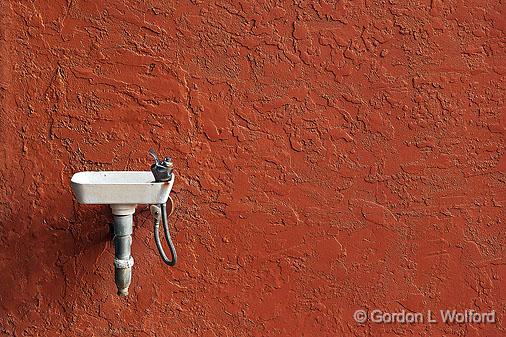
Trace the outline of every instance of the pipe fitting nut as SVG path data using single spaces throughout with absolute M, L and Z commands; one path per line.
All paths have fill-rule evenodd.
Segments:
M 134 260 L 132 256 L 129 256 L 131 257 L 127 260 L 128 259 L 119 259 L 115 258 L 114 260 L 114 264 L 115 268 L 121 269 L 130 268 L 134 265 Z

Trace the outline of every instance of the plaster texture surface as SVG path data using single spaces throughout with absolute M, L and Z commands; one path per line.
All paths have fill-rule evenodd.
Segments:
M 505 10 L 504 1 L 393 0 L 335 1 L 106 1 L 0 1 L 0 336 L 505 336 L 506 285 L 505 182 Z M 70 189 L 71 174 L 85 170 L 149 170 L 151 146 L 161 155 L 173 156 L 177 178 L 173 192 L 177 205 L 170 222 L 179 257 L 178 267 L 170 269 L 161 263 L 154 244 L 149 209 L 141 208 L 136 211 L 132 252 L 136 262 L 129 298 L 117 298 L 113 277 L 113 248 L 107 224 L 113 220 L 107 206 L 78 205 Z M 352 317 L 354 310 L 360 309 L 389 311 L 455 309 L 496 310 L 497 324 L 357 324 Z

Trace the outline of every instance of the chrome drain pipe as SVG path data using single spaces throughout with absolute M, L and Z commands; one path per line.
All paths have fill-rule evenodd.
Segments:
M 133 257 L 131 255 L 131 250 L 133 226 L 133 214 L 127 215 L 114 215 L 114 236 L 115 256 L 114 260 L 115 274 L 115 281 L 118 291 L 118 296 L 127 296 L 129 287 L 131 282 L 132 271 L 132 267 L 134 263 Z

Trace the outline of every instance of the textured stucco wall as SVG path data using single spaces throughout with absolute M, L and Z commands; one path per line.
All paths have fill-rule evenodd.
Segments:
M 500 1 L 401 0 L 323 1 L 82 1 L 7 1 L 0 1 L 0 117 L 0 334 L 8 336 L 192 336 L 505 336 L 506 272 L 504 119 L 506 6 Z M 136 212 L 133 249 L 136 264 L 129 298 L 117 298 L 113 278 L 113 249 L 108 232 L 110 213 L 106 207 L 78 205 L 73 199 L 68 182 L 74 171 L 148 169 L 148 149 L 152 146 L 174 158 L 178 172 L 174 191 L 178 207 L 171 220 L 180 261 L 176 269 L 165 268 L 156 252 L 148 209 L 141 208 Z M 448 308 L 497 311 L 498 323 L 485 325 L 414 324 L 406 325 L 356 324 L 351 315 L 358 308 L 421 311 Z

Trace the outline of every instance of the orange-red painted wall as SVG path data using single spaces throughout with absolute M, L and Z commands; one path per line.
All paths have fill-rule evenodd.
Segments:
M 503 317 L 506 308 L 504 115 L 505 89 L 505 7 L 500 1 L 397 0 L 381 1 L 112 1 L 3 1 L 0 5 L 1 34 L 0 95 L 0 334 L 7 336 L 397 336 L 505 336 Z M 147 170 L 150 162 L 147 152 L 151 146 L 174 158 L 177 172 L 174 194 L 178 205 L 170 223 L 181 262 L 172 270 L 161 263 L 152 238 L 152 226 L 148 209 L 140 206 L 135 216 L 133 252 L 136 261 L 129 298 L 116 297 L 113 276 L 113 249 L 107 228 L 112 216 L 106 207 L 78 205 L 69 190 L 72 173 L 84 170 Z M 351 315 L 358 309 L 427 311 L 445 309 L 497 311 L 497 324 L 357 324 Z

